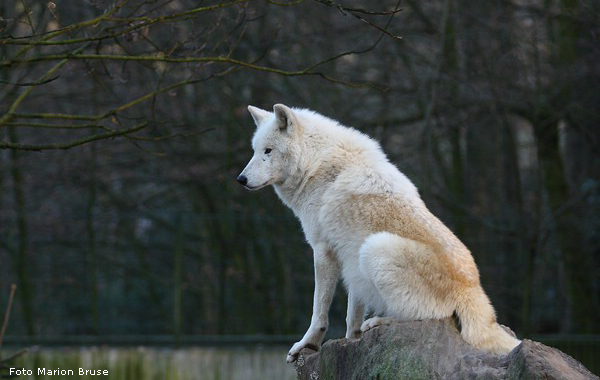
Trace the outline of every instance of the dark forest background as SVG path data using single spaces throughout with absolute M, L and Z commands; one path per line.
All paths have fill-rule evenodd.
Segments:
M 0 305 L 6 305 L 11 283 L 19 285 L 9 333 L 34 336 L 154 334 L 300 334 L 309 325 L 313 283 L 312 256 L 298 223 L 270 189 L 249 193 L 234 181 L 251 155 L 250 140 L 255 127 L 245 108 L 249 103 L 269 110 L 274 103 L 310 108 L 370 134 L 380 141 L 392 161 L 415 182 L 427 204 L 471 249 L 500 320 L 523 336 L 541 333 L 600 333 L 600 299 L 600 2 L 592 0 L 521 0 L 287 1 L 97 0 L 75 1 L 18 0 L 0 2 Z M 330 315 L 333 330 L 344 331 L 345 298 L 341 285 Z

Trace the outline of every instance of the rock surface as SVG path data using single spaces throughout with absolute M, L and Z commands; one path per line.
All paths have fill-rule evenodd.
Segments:
M 319 353 L 309 349 L 302 349 L 295 366 L 300 380 L 364 380 L 421 379 L 425 380 L 440 379 L 504 379 L 508 380 L 519 379 L 554 379 L 561 380 L 600 379 L 591 373 L 579 362 L 558 350 L 530 340 L 526 340 L 505 357 L 496 357 L 488 355 L 474 348 L 463 341 L 453 319 L 445 319 L 396 323 L 386 326 L 380 326 L 366 332 L 362 339 L 352 340 L 342 339 L 326 341 Z

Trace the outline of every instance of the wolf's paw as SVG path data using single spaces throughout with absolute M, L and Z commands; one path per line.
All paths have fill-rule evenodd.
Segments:
M 286 359 L 287 363 L 292 363 L 296 361 L 300 352 L 303 348 L 307 348 L 315 351 L 319 351 L 319 346 L 313 343 L 304 341 L 305 340 L 301 340 L 301 341 L 295 343 L 290 350 L 287 355 Z
M 345 338 L 348 339 L 352 340 L 355 339 L 360 339 L 362 336 L 363 331 L 361 330 L 353 330 L 355 331 L 350 331 L 346 333 Z
M 391 324 L 394 320 L 394 318 L 390 317 L 378 317 L 376 316 L 365 320 L 361 326 L 361 330 L 363 333 L 373 328 L 378 326 L 387 325 Z

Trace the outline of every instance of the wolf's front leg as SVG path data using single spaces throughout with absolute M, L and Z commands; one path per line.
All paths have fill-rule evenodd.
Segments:
M 337 261 L 332 252 L 326 250 L 324 246 L 319 245 L 314 248 L 315 288 L 313 302 L 313 311 L 310 325 L 307 331 L 301 340 L 293 345 L 287 356 L 287 362 L 290 363 L 296 360 L 301 349 L 307 347 L 315 350 L 319 350 L 328 327 L 328 313 L 340 274 L 340 269 Z
M 348 301 L 346 323 L 346 339 L 356 339 L 362 337 L 361 325 L 364 319 L 365 306 L 359 299 L 350 287 L 348 293 Z

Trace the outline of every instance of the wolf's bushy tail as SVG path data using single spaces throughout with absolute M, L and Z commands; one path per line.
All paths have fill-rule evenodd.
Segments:
M 497 323 L 495 313 L 489 299 L 480 286 L 463 289 L 457 296 L 457 303 L 456 312 L 460 320 L 461 328 L 461 334 L 464 340 L 474 346 L 494 355 L 504 355 L 508 353 L 515 347 L 520 344 L 520 341 L 506 331 L 502 326 Z

